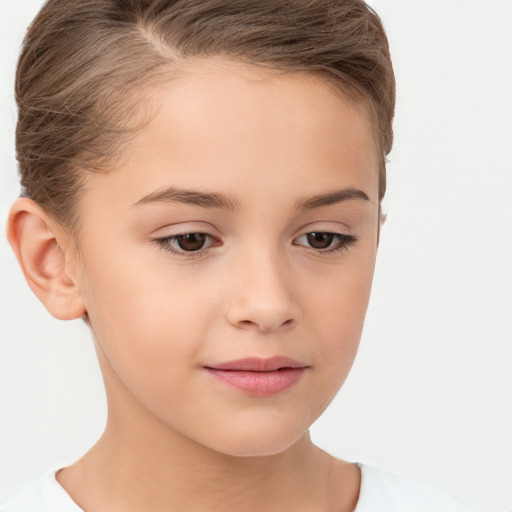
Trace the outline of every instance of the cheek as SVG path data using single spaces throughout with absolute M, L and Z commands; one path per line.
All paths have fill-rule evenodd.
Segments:
M 356 354 L 362 331 L 370 294 L 375 260 L 375 251 L 368 250 L 359 252 L 349 260 L 348 258 L 345 266 L 340 266 L 339 271 L 324 280 L 309 284 L 308 290 L 316 289 L 309 302 L 308 314 L 312 321 L 315 331 L 312 336 L 316 343 L 317 356 L 320 364 L 326 369 L 325 383 L 330 379 L 339 387 L 343 382 L 350 369 Z
M 101 265 L 95 264 L 97 260 L 88 262 L 87 272 L 89 285 L 85 287 L 84 293 L 86 306 L 94 334 L 102 350 L 119 377 L 128 385 L 128 380 L 146 387 L 154 386 L 169 389 L 169 379 L 179 381 L 179 376 L 196 364 L 201 348 L 201 341 L 214 314 L 211 307 L 216 304 L 203 293 L 199 294 L 189 286 L 189 282 L 177 272 L 173 275 L 158 268 L 150 268 L 136 263 L 131 265 L 126 257 L 121 265 L 110 264 L 104 260 Z M 114 257 L 108 261 L 115 262 Z

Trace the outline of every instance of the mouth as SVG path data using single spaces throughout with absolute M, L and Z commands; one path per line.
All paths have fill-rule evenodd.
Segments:
M 248 358 L 219 363 L 204 367 L 207 372 L 219 382 L 246 394 L 259 397 L 274 396 L 286 390 L 298 382 L 309 366 L 293 359 L 283 356 L 278 356 L 270 358 Z

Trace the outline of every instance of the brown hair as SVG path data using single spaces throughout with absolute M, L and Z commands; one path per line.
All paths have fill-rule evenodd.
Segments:
M 106 169 L 116 156 L 120 155 L 130 133 L 127 121 L 134 110 L 134 94 L 155 79 L 163 79 L 185 59 L 193 57 L 225 56 L 232 59 L 285 71 L 306 71 L 320 74 L 333 81 L 347 94 L 365 101 L 372 115 L 381 158 L 379 185 L 379 200 L 384 196 L 386 185 L 385 158 L 392 146 L 392 123 L 395 99 L 395 83 L 386 36 L 378 15 L 360 0 L 48 0 L 28 30 L 19 60 L 16 79 L 16 96 L 19 114 L 16 135 L 16 144 L 23 194 L 29 196 L 66 226 L 73 227 L 77 218 L 76 204 L 83 181 L 84 170 L 95 171 Z

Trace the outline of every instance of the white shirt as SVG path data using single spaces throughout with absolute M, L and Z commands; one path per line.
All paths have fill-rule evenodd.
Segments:
M 354 512 L 475 512 L 474 510 L 456 500 L 442 491 L 426 485 L 365 465 L 359 464 L 361 471 L 361 486 L 359 500 Z M 56 471 L 52 471 L 26 485 L 0 506 L 0 512 L 84 512 L 71 498 L 55 478 Z

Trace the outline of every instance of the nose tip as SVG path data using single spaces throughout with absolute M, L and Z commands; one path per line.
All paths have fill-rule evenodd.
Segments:
M 292 328 L 297 322 L 300 316 L 300 309 L 293 295 L 291 280 L 286 278 L 285 272 L 275 263 L 264 268 L 260 266 L 257 273 L 253 272 L 246 272 L 244 279 L 237 280 L 237 288 L 235 294 L 229 306 L 228 321 L 237 328 L 244 329 L 255 329 L 261 332 L 271 332 L 279 330 Z

